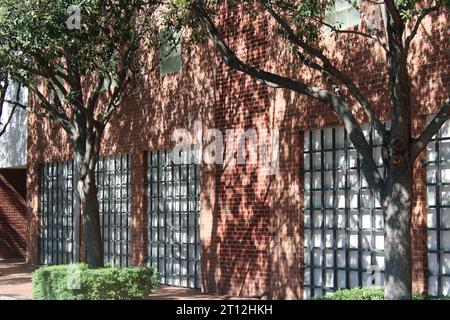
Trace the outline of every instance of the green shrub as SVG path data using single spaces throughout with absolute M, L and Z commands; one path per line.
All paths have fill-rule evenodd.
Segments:
M 158 274 L 156 268 L 145 268 L 141 267 L 123 268 L 108 267 L 99 269 L 88 269 L 85 264 L 78 264 L 76 265 L 66 265 L 43 267 L 36 270 L 32 276 L 32 283 L 33 299 L 42 300 L 119 300 L 141 299 L 155 290 L 158 285 Z
M 380 286 L 372 286 L 370 287 L 358 288 L 343 290 L 339 290 L 332 294 L 321 297 L 315 297 L 314 300 L 384 300 L 384 288 Z M 425 300 L 426 297 L 416 293 L 413 293 L 413 300 Z

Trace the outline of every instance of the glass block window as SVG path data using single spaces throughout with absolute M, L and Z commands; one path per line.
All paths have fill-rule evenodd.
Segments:
M 131 161 L 129 155 L 117 155 L 101 158 L 99 161 L 96 169 L 100 215 L 101 228 L 104 245 L 104 255 L 105 263 L 110 263 L 116 266 L 124 267 L 130 265 L 131 247 Z
M 110 263 L 117 266 L 128 266 L 130 262 L 131 247 L 131 164 L 129 155 L 118 155 L 101 158 L 97 164 L 96 173 L 101 229 L 104 246 L 105 263 Z M 74 227 L 73 214 L 76 191 L 74 187 L 74 161 L 48 163 L 41 167 L 41 228 L 40 251 L 40 264 L 64 264 L 73 262 Z
M 160 283 L 167 285 L 194 288 L 200 288 L 200 255 L 201 251 L 200 240 L 200 165 L 187 161 L 183 164 L 173 164 L 171 157 L 171 151 L 164 150 L 148 152 L 148 173 L 147 177 L 148 187 L 148 264 L 155 267 L 160 271 Z
M 58 162 L 47 164 L 41 166 L 41 182 L 40 211 L 41 215 L 40 224 L 39 262 L 46 265 L 63 264 L 68 264 L 73 262 L 73 244 L 74 238 L 73 227 L 74 223 L 73 214 L 73 201 L 74 197 L 73 180 L 73 167 L 72 160 L 68 162 Z
M 428 231 L 428 292 L 431 297 L 450 296 L 450 121 L 448 121 L 429 144 L 427 150 L 427 195 L 428 215 L 427 219 Z
M 178 31 L 174 31 L 167 29 L 160 32 L 160 75 L 163 75 L 180 72 L 182 65 L 181 40 L 181 33 Z
M 347 29 L 353 26 L 359 25 L 360 19 L 360 12 L 353 6 L 358 4 L 358 1 L 352 0 L 336 0 L 334 4 L 330 6 L 327 13 L 325 18 L 325 22 L 334 27 L 340 29 Z
M 384 280 L 383 274 L 384 266 L 384 229 L 382 208 L 370 191 L 361 169 L 361 162 L 343 127 L 312 130 L 305 132 L 304 153 L 304 193 L 305 197 L 304 234 L 305 257 L 304 264 L 304 295 L 306 299 L 331 293 L 338 289 L 351 288 L 375 284 L 381 284 Z M 373 153 L 380 171 L 383 175 L 383 163 L 381 155 L 381 138 L 367 126 L 363 131 L 373 148 Z

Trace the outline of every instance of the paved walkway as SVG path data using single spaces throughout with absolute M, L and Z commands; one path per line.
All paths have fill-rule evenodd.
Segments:
M 19 299 L 31 299 L 32 295 L 31 276 L 31 272 L 35 269 L 27 265 L 23 262 L 19 261 L 9 261 L 0 259 L 0 300 Z
M 17 261 L 6 261 L 0 259 L 0 300 L 32 299 L 31 273 L 35 269 L 27 265 L 23 262 Z M 230 300 L 243 299 L 238 297 L 224 296 L 210 295 L 204 294 L 197 290 L 165 286 L 160 286 L 156 292 L 156 293 L 148 297 L 148 300 Z
M 160 286 L 155 293 L 148 297 L 146 300 L 245 300 L 249 298 L 247 298 L 228 296 L 210 295 L 202 293 L 198 290 L 183 288 L 174 287 L 168 286 Z

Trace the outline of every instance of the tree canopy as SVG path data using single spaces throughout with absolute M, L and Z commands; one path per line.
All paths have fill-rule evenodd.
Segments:
M 144 42 L 146 46 L 155 45 L 158 28 L 156 14 L 160 7 L 160 1 L 131 0 L 127 1 L 92 0 L 0 0 L 0 64 L 3 72 L 9 75 L 10 79 L 29 87 L 32 93 L 38 96 L 41 101 L 44 113 L 58 121 L 66 130 L 71 131 L 69 115 L 65 113 L 65 107 L 92 110 L 97 110 L 92 113 L 96 121 L 106 123 L 125 93 L 125 88 L 140 71 L 142 51 L 138 49 Z M 39 85 L 45 85 L 45 92 Z M 101 101 L 105 102 L 100 106 L 96 105 Z
M 4 101 L 29 111 L 42 118 L 50 118 L 66 131 L 73 147 L 77 173 L 77 188 L 84 225 L 87 247 L 87 263 L 94 268 L 103 266 L 103 244 L 101 239 L 95 170 L 98 161 L 102 136 L 105 128 L 133 86 L 137 84 L 137 77 L 142 71 L 144 55 L 159 44 L 158 33 L 167 16 L 163 6 L 166 1 L 133 0 L 0 0 L 0 73 L 9 79 L 27 87 L 29 91 L 36 99 L 36 104 L 24 105 L 17 101 Z

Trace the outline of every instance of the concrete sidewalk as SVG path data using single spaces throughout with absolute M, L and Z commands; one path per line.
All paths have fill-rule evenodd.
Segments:
M 155 293 L 148 297 L 146 300 L 251 300 L 253 299 L 240 297 L 228 296 L 212 295 L 201 293 L 201 291 L 199 290 L 167 286 L 160 286 Z
M 0 259 L 0 300 L 17 300 L 32 299 L 31 273 L 35 268 L 28 265 L 20 261 L 8 261 Z M 243 298 L 228 296 L 223 296 L 203 294 L 198 290 L 166 286 L 160 286 L 155 293 L 148 297 L 146 300 L 238 300 Z

